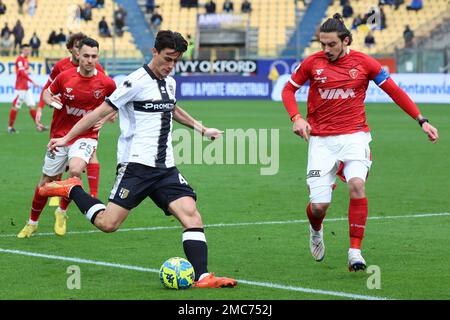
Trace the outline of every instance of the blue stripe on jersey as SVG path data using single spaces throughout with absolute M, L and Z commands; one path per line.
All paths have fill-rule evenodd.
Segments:
M 377 86 L 378 86 L 388 79 L 390 76 L 383 68 L 380 72 L 373 80 Z

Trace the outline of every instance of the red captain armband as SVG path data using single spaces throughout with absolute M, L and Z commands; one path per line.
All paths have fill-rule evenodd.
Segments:
M 298 114 L 294 115 L 292 118 L 291 116 L 291 121 L 295 123 L 297 120 L 302 118 L 300 114 Z

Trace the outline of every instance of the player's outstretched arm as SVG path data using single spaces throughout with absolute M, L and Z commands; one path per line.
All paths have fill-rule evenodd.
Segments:
M 67 143 L 80 134 L 95 125 L 97 121 L 98 121 L 116 111 L 106 102 L 103 102 L 101 105 L 85 116 L 72 127 L 72 128 L 64 137 L 51 139 L 47 146 L 48 150 L 52 152 L 58 147 L 67 145 Z
M 416 105 L 406 93 L 406 92 L 397 85 L 392 78 L 389 78 L 381 84 L 380 88 L 388 94 L 396 104 L 404 110 L 408 114 L 414 119 L 418 122 L 422 129 L 427 135 L 430 141 L 436 143 L 439 137 L 437 128 L 436 128 L 429 123 L 427 119 L 422 116 L 419 109 Z
M 206 127 L 198 121 L 196 120 L 184 110 L 180 106 L 175 106 L 174 110 L 173 115 L 174 120 L 181 124 L 182 124 L 197 131 L 208 138 L 214 140 L 220 137 L 223 133 L 223 131 L 215 128 L 210 128 Z

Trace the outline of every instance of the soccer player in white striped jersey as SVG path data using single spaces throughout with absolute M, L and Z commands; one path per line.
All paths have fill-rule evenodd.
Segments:
M 155 43 L 152 61 L 129 75 L 115 92 L 99 107 L 87 115 L 62 138 L 49 140 L 48 149 L 53 152 L 57 147 L 63 147 L 72 139 L 94 125 L 100 119 L 116 111 L 119 113 L 121 133 L 118 143 L 117 160 L 118 164 L 116 180 L 110 195 L 107 206 L 97 199 L 91 196 L 82 189 L 81 180 L 74 178 L 47 184 L 40 189 L 40 194 L 48 196 L 64 196 L 73 200 L 82 212 L 96 227 L 105 232 L 112 232 L 118 229 L 133 208 L 149 196 L 167 215 L 174 215 L 180 222 L 183 227 L 183 247 L 187 258 L 193 266 L 195 271 L 194 287 L 203 288 L 235 287 L 238 283 L 234 279 L 223 277 L 215 277 L 213 272 L 209 273 L 207 267 L 207 245 L 201 216 L 196 206 L 196 194 L 175 166 L 171 139 L 172 119 L 199 132 L 210 139 L 219 138 L 224 131 L 205 127 L 177 105 L 175 95 L 176 81 L 169 76 L 177 61 L 187 49 L 187 43 L 180 33 L 165 30 L 158 32 Z

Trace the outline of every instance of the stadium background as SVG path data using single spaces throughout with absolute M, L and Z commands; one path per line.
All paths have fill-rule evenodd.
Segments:
M 237 291 L 172 293 L 162 290 L 153 271 L 169 256 L 183 255 L 179 241 L 179 230 L 170 228 L 176 222 L 160 215 L 151 203 L 142 206 L 127 221 L 123 228 L 169 228 L 165 233 L 127 232 L 105 235 L 94 233 L 72 204 L 70 208 L 69 233 L 63 240 L 52 237 L 52 208 L 46 208 L 42 216 L 38 236 L 22 243 L 13 237 L 27 218 L 33 190 L 39 175 L 46 135 L 37 133 L 23 109 L 17 120 L 20 134 L 13 136 L 6 134 L 9 106 L 14 97 L 15 52 L 2 49 L 0 59 L 0 114 L 6 130 L 0 135 L 2 148 L 1 161 L 8 164 L 2 175 L 1 197 L 0 252 L 3 270 L 0 279 L 11 284 L 0 289 L 0 299 L 72 298 L 129 299 L 265 299 L 396 298 L 449 299 L 449 255 L 441 253 L 442 243 L 448 243 L 449 214 L 448 183 L 450 146 L 448 141 L 450 92 L 450 2 L 446 0 L 424 0 L 421 10 L 406 10 L 411 0 L 406 0 L 397 9 L 388 4 L 383 5 L 386 27 L 381 28 L 378 0 L 350 0 L 354 14 L 344 20 L 350 28 L 356 15 L 374 11 L 374 19 L 353 29 L 354 43 L 351 47 L 376 57 L 440 130 L 441 140 L 437 146 L 430 146 L 414 123 L 383 93 L 371 84 L 367 98 L 367 114 L 375 139 L 372 145 L 376 161 L 368 188 L 370 209 L 366 243 L 370 265 L 374 260 L 384 271 L 382 290 L 369 290 L 366 285 L 368 274 L 345 275 L 347 195 L 343 184 L 336 192 L 334 205 L 330 213 L 330 229 L 326 236 L 329 264 L 317 266 L 308 255 L 304 208 L 307 198 L 303 175 L 306 159 L 306 146 L 290 132 L 290 122 L 280 100 L 281 89 L 300 60 L 321 49 L 315 32 L 322 21 L 336 12 L 342 12 L 341 1 L 251 0 L 252 13 L 240 13 L 241 0 L 234 0 L 234 12 L 226 13 L 222 8 L 224 0 L 217 0 L 216 14 L 206 14 L 203 1 L 156 0 L 156 10 L 164 17 L 160 29 L 170 29 L 193 37 L 192 55 L 188 54 L 175 68 L 178 102 L 208 125 L 223 128 L 280 129 L 280 170 L 276 176 L 262 177 L 255 165 L 231 166 L 183 165 L 181 169 L 192 181 L 200 197 L 200 207 L 207 229 L 210 252 L 211 270 L 240 279 L 242 284 Z M 31 76 L 43 86 L 54 63 L 69 54 L 63 45 L 46 43 L 50 32 L 62 28 L 65 34 L 81 31 L 99 40 L 101 52 L 100 61 L 109 75 L 119 83 L 124 76 L 150 60 L 156 29 L 150 25 L 151 14 L 144 0 L 106 0 L 103 8 L 92 8 L 92 20 L 86 22 L 79 16 L 84 0 L 39 0 L 36 12 L 30 17 L 26 1 L 21 15 L 16 0 L 3 0 L 7 7 L 6 13 L 0 16 L 0 28 L 7 22 L 11 29 L 20 18 L 25 31 L 24 43 L 36 32 L 42 42 L 38 57 L 30 57 Z M 114 177 L 115 149 L 118 127 L 113 125 L 104 127 L 100 143 L 99 155 L 102 166 L 100 196 L 105 200 Z M 67 265 L 78 263 L 85 270 L 83 290 L 71 291 L 65 287 Z M 150 275 L 127 269 L 80 262 L 83 259 L 149 268 Z M 122 36 L 114 32 L 114 13 L 121 5 L 127 12 Z M 104 15 L 109 25 L 112 37 L 98 37 L 98 23 Z M 405 44 L 403 33 L 408 24 L 415 34 L 413 43 Z M 369 48 L 363 42 L 369 30 L 374 34 L 376 45 Z M 23 288 L 23 274 L 33 275 L 33 284 Z M 306 86 L 297 92 L 298 101 L 306 101 Z M 44 121 L 50 122 L 52 110 L 45 108 Z M 100 252 L 91 247 L 92 242 L 108 248 Z M 34 89 L 35 99 L 39 97 L 40 89 Z M 232 227 L 241 221 L 250 225 Z M 305 114 L 305 105 L 301 102 L 300 111 Z M 117 286 L 109 280 L 115 278 Z M 223 228 L 214 225 L 230 225 Z

